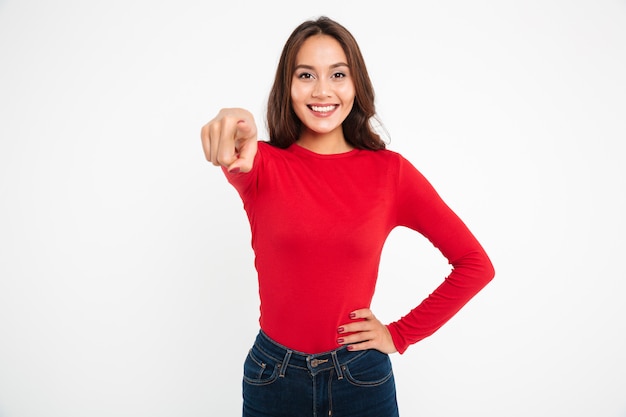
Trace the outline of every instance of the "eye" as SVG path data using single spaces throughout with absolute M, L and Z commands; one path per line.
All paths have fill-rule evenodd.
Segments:
M 332 78 L 345 78 L 346 76 L 346 74 L 342 72 L 337 72 L 332 75 Z
M 298 73 L 297 78 L 302 79 L 312 79 L 313 77 L 313 75 L 311 73 L 303 72 L 299 74 Z

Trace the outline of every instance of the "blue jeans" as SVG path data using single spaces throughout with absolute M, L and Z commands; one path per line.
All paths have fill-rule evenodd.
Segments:
M 328 352 L 312 355 L 291 350 L 275 342 L 261 331 L 245 360 L 243 382 L 243 417 L 250 417 L 384 417 L 398 417 L 395 385 L 391 363 L 388 355 L 375 350 L 351 352 L 344 347 Z

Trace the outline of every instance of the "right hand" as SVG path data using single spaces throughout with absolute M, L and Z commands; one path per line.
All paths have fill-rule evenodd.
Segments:
M 202 127 L 201 134 L 202 144 L 206 159 L 216 166 L 223 166 L 230 172 L 249 172 L 252 168 L 257 149 L 257 129 L 253 116 L 249 111 L 239 108 L 226 108 L 220 110 L 217 116 L 208 123 Z

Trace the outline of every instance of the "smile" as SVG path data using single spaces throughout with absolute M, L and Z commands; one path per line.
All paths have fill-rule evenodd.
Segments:
M 330 112 L 334 110 L 339 106 L 335 105 L 319 106 L 310 105 L 312 106 L 307 106 L 311 109 L 316 112 L 322 113 L 326 113 Z

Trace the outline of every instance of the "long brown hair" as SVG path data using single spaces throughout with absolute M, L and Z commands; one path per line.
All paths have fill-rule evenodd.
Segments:
M 349 144 L 358 149 L 380 150 L 385 148 L 385 143 L 373 129 L 369 122 L 375 117 L 374 92 L 361 51 L 354 37 L 345 27 L 327 17 L 323 16 L 315 20 L 305 21 L 294 30 L 288 39 L 281 54 L 276 73 L 274 83 L 269 95 L 267 115 L 267 125 L 269 133 L 269 143 L 280 148 L 286 148 L 295 142 L 299 137 L 302 127 L 302 123 L 293 110 L 291 96 L 291 90 L 293 74 L 295 67 L 296 56 L 305 40 L 314 35 L 324 34 L 332 37 L 340 43 L 346 55 L 354 83 L 356 95 L 352 110 L 345 120 L 342 125 L 345 139 Z

